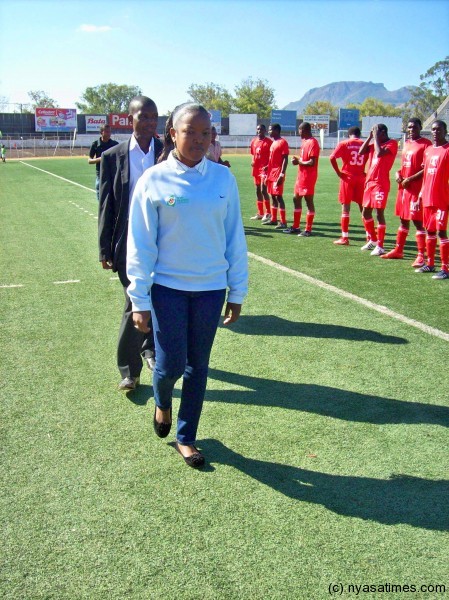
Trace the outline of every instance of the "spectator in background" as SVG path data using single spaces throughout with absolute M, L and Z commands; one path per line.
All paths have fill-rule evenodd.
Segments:
M 231 166 L 228 160 L 224 161 L 221 159 L 222 154 L 222 150 L 220 142 L 216 140 L 217 134 L 216 128 L 212 126 L 211 131 L 211 141 L 206 157 L 207 158 L 212 161 L 223 165 L 229 168 Z
M 350 214 L 351 202 L 357 203 L 361 213 L 365 178 L 365 166 L 367 159 L 367 155 L 360 156 L 358 152 L 363 144 L 359 127 L 355 126 L 348 129 L 348 138 L 340 142 L 333 151 L 330 157 L 331 164 L 340 179 L 340 183 L 338 200 L 342 206 L 341 221 L 341 237 L 333 243 L 337 245 L 349 245 L 349 232 Z M 337 159 L 342 159 L 342 166 L 340 171 Z
M 96 175 L 95 188 L 98 202 L 99 200 L 100 171 L 100 166 L 101 156 L 104 151 L 115 146 L 119 143 L 111 138 L 111 127 L 106 124 L 100 126 L 100 138 L 92 143 L 89 154 L 88 164 L 95 164 L 96 170 Z
M 271 220 L 270 209 L 270 198 L 267 190 L 266 179 L 266 168 L 269 161 L 270 149 L 272 142 L 271 138 L 266 136 L 266 128 L 264 124 L 259 124 L 256 129 L 257 136 L 251 141 L 250 150 L 252 157 L 252 173 L 256 190 L 257 214 L 250 219 L 255 220 L 261 220 L 265 217 L 267 220 Z
M 144 334 L 133 327 L 131 302 L 126 289 L 129 283 L 126 273 L 126 250 L 129 206 L 135 185 L 145 170 L 154 165 L 162 151 L 162 142 L 155 137 L 158 120 L 157 108 L 153 100 L 145 96 L 137 96 L 131 100 L 129 107 L 129 118 L 133 128 L 133 133 L 130 139 L 117 145 L 103 153 L 101 159 L 100 177 L 99 232 L 99 258 L 103 268 L 118 272 L 125 296 L 125 304 L 119 334 L 117 354 L 117 363 L 122 378 L 118 389 L 125 391 L 133 390 L 138 385 L 142 366 L 141 354 L 151 371 L 154 366 L 154 342 L 151 330 Z

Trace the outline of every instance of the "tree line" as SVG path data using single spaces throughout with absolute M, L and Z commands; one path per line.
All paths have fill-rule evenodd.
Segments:
M 272 110 L 277 108 L 275 100 L 275 91 L 265 79 L 248 77 L 235 87 L 233 93 L 217 83 L 191 84 L 186 91 L 191 100 L 202 104 L 210 110 L 221 110 L 223 118 L 232 113 L 246 113 L 257 114 L 259 118 L 270 118 Z M 353 103 L 347 104 L 345 108 L 352 109 L 359 109 L 361 117 L 373 115 L 394 116 L 401 117 L 405 123 L 412 115 L 424 121 L 431 113 L 435 111 L 449 94 L 449 55 L 436 63 L 420 76 L 420 85 L 410 88 L 411 99 L 400 108 L 373 98 L 366 98 L 361 104 Z M 135 96 L 142 94 L 141 87 L 108 83 L 91 87 L 87 87 L 81 97 L 80 102 L 74 102 L 81 113 L 91 114 L 127 113 L 130 100 Z M 30 105 L 24 105 L 26 112 L 34 112 L 35 107 L 58 107 L 57 102 L 41 90 L 28 92 L 31 101 Z M 338 107 L 327 101 L 315 101 L 304 109 L 303 114 L 330 114 L 331 118 L 336 119 L 338 114 Z

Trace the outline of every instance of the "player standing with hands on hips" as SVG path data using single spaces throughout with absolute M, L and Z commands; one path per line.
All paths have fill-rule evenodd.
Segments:
M 172 395 L 175 383 L 182 376 L 183 380 L 180 404 L 177 421 L 176 448 L 188 466 L 195 468 L 203 467 L 205 459 L 195 446 L 197 430 L 205 394 L 210 353 L 227 291 L 224 325 L 235 322 L 239 317 L 243 300 L 247 292 L 247 251 L 240 211 L 240 203 L 236 181 L 229 169 L 205 158 L 211 141 L 211 124 L 208 112 L 201 104 L 183 104 L 174 111 L 171 133 L 175 148 L 165 161 L 148 170 L 137 184 L 130 208 L 127 256 L 128 293 L 132 302 L 134 324 L 141 332 L 146 332 L 151 309 L 156 347 L 156 364 L 153 375 L 155 406 L 153 424 L 156 435 L 163 438 L 169 434 L 172 422 Z

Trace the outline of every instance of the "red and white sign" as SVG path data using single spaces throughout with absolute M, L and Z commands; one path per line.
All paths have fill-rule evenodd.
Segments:
M 35 128 L 36 132 L 68 132 L 76 129 L 77 125 L 76 109 L 50 108 L 35 108 Z
M 124 113 L 117 114 L 111 113 L 109 116 L 109 123 L 111 127 L 115 129 L 132 130 L 132 125 L 129 121 L 128 114 Z
M 107 124 L 107 115 L 86 115 L 85 118 L 86 128 L 86 132 L 94 132 L 92 131 L 98 132 L 101 126 Z
M 306 114 L 308 115 L 303 115 L 303 121 L 310 122 L 312 130 L 312 135 L 319 135 L 321 130 L 324 130 L 324 135 L 329 135 L 329 128 L 330 116 L 329 114 L 325 115 L 312 115 Z

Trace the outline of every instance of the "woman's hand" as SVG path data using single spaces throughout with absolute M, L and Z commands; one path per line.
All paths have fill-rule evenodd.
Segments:
M 224 320 L 223 325 L 227 325 L 233 323 L 237 321 L 240 315 L 242 305 L 234 303 L 227 302 L 224 315 Z
M 146 333 L 150 332 L 150 328 L 148 326 L 150 315 L 150 311 L 139 311 L 137 312 L 133 312 L 133 319 L 134 327 L 143 333 Z

